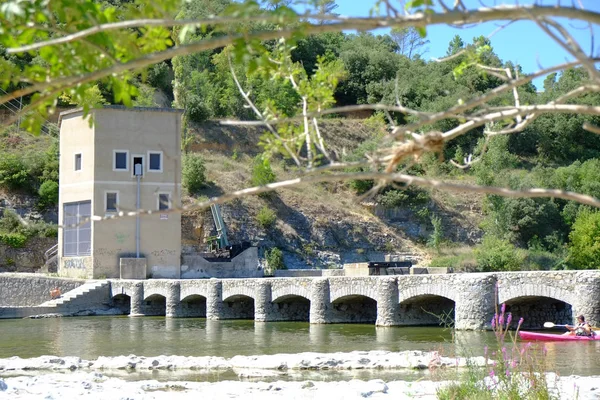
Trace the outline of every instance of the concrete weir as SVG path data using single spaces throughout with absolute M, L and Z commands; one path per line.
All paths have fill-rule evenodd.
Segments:
M 533 272 L 458 274 L 404 276 L 330 277 L 183 280 L 148 280 L 142 281 L 110 280 L 111 297 L 122 301 L 128 296 L 130 300 L 130 316 L 163 315 L 170 317 L 205 317 L 212 320 L 229 319 L 253 319 L 257 321 L 305 321 L 316 324 L 331 323 L 374 323 L 379 326 L 439 325 L 441 321 L 453 320 L 456 330 L 473 330 L 489 328 L 497 304 L 506 303 L 507 312 L 513 312 L 514 323 L 523 316 L 527 328 L 541 327 L 544 321 L 571 323 L 574 315 L 583 312 L 592 324 L 600 323 L 600 273 L 596 271 L 537 271 Z

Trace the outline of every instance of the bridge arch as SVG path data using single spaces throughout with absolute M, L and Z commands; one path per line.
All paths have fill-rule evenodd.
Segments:
M 181 299 L 180 304 L 179 312 L 181 317 L 206 317 L 207 311 L 207 300 L 206 296 L 195 294 L 190 294 L 185 297 Z
M 227 297 L 224 297 L 221 315 L 223 319 L 255 319 L 255 298 L 246 294 L 238 293 L 236 294 L 231 294 Z
M 407 326 L 453 326 L 456 319 L 456 303 L 450 298 L 436 294 L 421 294 L 409 298 L 405 298 L 398 306 L 398 320 L 400 325 Z
M 237 297 L 244 296 L 250 298 L 254 301 L 256 299 L 256 295 L 255 291 L 253 287 L 241 286 L 237 286 L 232 288 L 223 288 L 222 294 L 222 298 L 224 302 L 228 302 Z
M 355 296 L 360 296 L 371 299 L 376 302 L 378 301 L 378 296 L 374 285 L 348 285 L 346 286 L 336 285 L 330 288 L 330 299 L 331 303 L 334 303 L 341 299 L 345 298 L 349 298 Z
M 166 315 L 166 296 L 159 293 L 152 293 L 150 294 L 144 293 L 143 305 L 142 306 L 143 314 L 149 316 Z
M 553 286 L 542 284 L 525 284 L 523 285 L 518 285 L 500 286 L 498 290 L 498 300 L 499 304 L 506 303 L 514 299 L 526 297 L 545 297 L 558 300 L 565 303 L 573 305 L 578 294 L 570 290 L 568 290 L 558 286 Z
M 182 300 L 190 296 L 196 295 L 201 296 L 205 298 L 209 298 L 209 292 L 206 285 L 200 285 L 196 284 L 192 285 L 186 284 L 188 282 L 182 282 L 180 290 L 180 299 Z
M 411 299 L 419 298 L 423 296 L 433 296 L 442 297 L 450 300 L 456 302 L 457 292 L 455 287 L 447 284 L 434 283 L 428 284 L 405 287 L 399 287 L 399 304 Z
M 339 323 L 375 323 L 377 319 L 377 300 L 373 297 L 360 294 L 351 294 L 337 297 L 331 303 L 330 315 L 332 322 Z

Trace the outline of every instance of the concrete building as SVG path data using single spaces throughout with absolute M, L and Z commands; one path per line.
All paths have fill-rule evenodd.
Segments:
M 127 108 L 115 106 L 92 110 L 93 126 L 80 109 L 63 112 L 59 116 L 60 145 L 59 224 L 64 227 L 59 230 L 58 251 L 58 272 L 60 276 L 79 278 L 179 278 L 181 250 L 181 214 L 170 209 L 180 205 L 181 177 L 181 110 L 156 108 Z M 138 218 L 126 214 L 137 209 L 153 211 Z

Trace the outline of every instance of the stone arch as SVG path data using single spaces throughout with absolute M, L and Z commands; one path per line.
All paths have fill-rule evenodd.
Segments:
M 521 285 L 516 285 L 500 286 L 498 290 L 498 303 L 500 304 L 509 302 L 514 299 L 526 297 L 545 297 L 558 300 L 565 303 L 572 305 L 574 304 L 577 294 L 570 290 L 567 290 L 561 287 L 541 284 L 523 284 Z
M 311 301 L 309 297 L 290 293 L 288 294 L 284 294 L 279 296 L 272 301 L 272 311 L 270 316 L 270 320 L 275 321 L 300 321 L 309 322 L 310 318 L 310 309 Z
M 282 300 L 282 298 L 293 296 L 301 297 L 311 301 L 311 297 L 310 288 L 303 286 L 287 286 L 282 288 L 273 289 L 272 294 L 272 298 L 274 303 Z
M 417 298 L 424 296 L 434 296 L 446 298 L 456 303 L 457 292 L 456 288 L 449 284 L 432 283 L 434 284 L 430 284 L 418 285 L 405 288 L 401 287 L 399 289 L 399 303 L 402 303 L 410 299 Z
M 225 302 L 237 297 L 242 296 L 248 297 L 255 301 L 256 295 L 254 288 L 243 286 L 238 287 L 228 288 L 223 288 L 222 295 L 223 301 Z
M 180 290 L 180 299 L 183 300 L 187 297 L 195 295 L 201 296 L 208 300 L 209 294 L 206 285 L 199 286 L 197 285 L 186 285 L 185 282 L 182 282 Z
M 144 315 L 152 316 L 161 315 L 166 315 L 166 297 L 162 294 L 158 293 L 154 293 L 148 294 L 144 293 L 143 305 L 142 306 L 142 311 Z
M 110 298 L 114 297 L 118 295 L 126 295 L 131 297 L 132 293 L 132 289 L 130 288 L 130 284 L 125 284 L 121 282 L 118 282 L 110 281 Z
M 456 320 L 456 304 L 454 300 L 448 297 L 437 294 L 428 293 L 426 294 L 420 294 L 407 298 L 403 296 L 403 301 L 399 303 L 397 319 L 400 325 L 407 326 L 452 326 Z
M 511 326 L 516 329 L 519 319 L 523 318 L 522 329 L 542 329 L 544 322 L 550 321 L 559 324 L 573 324 L 573 305 L 559 299 L 545 296 L 520 296 L 509 299 L 504 302 L 506 315 L 510 312 L 512 321 Z
M 340 296 L 331 301 L 331 305 L 330 314 L 332 322 L 345 323 L 375 323 L 377 319 L 377 300 L 372 297 L 359 294 L 349 294 L 351 295 Z
M 110 303 L 111 307 L 120 310 L 121 314 L 126 315 L 130 314 L 131 310 L 131 296 L 124 293 L 121 293 L 111 296 Z
M 180 304 L 179 313 L 181 317 L 200 317 L 198 318 L 206 317 L 207 305 L 207 300 L 206 296 L 201 295 L 197 294 L 190 294 L 181 299 Z
M 162 282 L 156 282 L 148 281 L 144 283 L 144 299 L 145 299 L 153 295 L 158 295 L 162 296 L 166 298 L 169 297 L 169 289 L 167 285 Z
M 255 319 L 255 298 L 246 294 L 238 293 L 236 294 L 232 294 L 226 297 L 224 296 L 222 311 L 222 315 L 223 319 Z
M 375 285 L 370 285 L 336 285 L 336 287 L 331 287 L 330 292 L 330 298 L 331 304 L 343 298 L 347 298 L 353 296 L 360 296 L 368 298 L 376 302 L 378 301 L 378 296 L 375 289 Z

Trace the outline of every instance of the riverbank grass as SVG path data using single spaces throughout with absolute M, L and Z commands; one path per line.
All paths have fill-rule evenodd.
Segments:
M 515 332 L 509 330 L 512 322 L 512 315 L 505 312 L 506 306 L 502 304 L 500 312 L 496 312 L 491 322 L 496 339 L 494 349 L 485 348 L 485 356 L 486 362 L 484 366 L 467 363 L 467 369 L 461 372 L 457 371 L 457 376 L 453 383 L 443 387 L 437 391 L 437 398 L 441 400 L 486 400 L 490 399 L 511 400 L 559 400 L 558 391 L 555 384 L 547 380 L 545 359 L 546 351 L 544 345 L 534 345 L 530 342 L 524 343 L 517 342 L 518 332 L 523 322 L 523 318 L 519 319 Z

